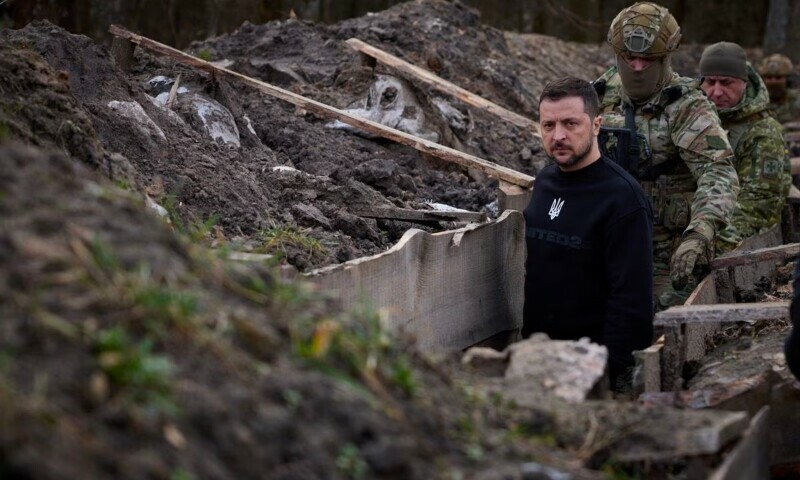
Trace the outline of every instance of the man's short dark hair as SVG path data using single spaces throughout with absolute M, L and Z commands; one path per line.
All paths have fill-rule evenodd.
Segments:
M 590 119 L 594 119 L 599 113 L 599 102 L 597 94 L 591 83 L 575 77 L 564 77 L 549 82 L 545 87 L 540 97 L 539 102 L 546 101 L 557 101 L 569 97 L 578 97 L 582 99 L 584 104 L 584 112 L 588 114 Z

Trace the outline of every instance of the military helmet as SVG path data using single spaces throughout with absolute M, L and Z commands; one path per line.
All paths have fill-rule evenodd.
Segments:
M 655 58 L 663 56 L 676 50 L 681 40 L 680 28 L 675 18 L 666 8 L 651 2 L 639 2 L 620 11 L 613 21 L 609 29 L 607 40 L 612 46 L 617 54 L 625 53 L 648 58 Z
M 759 65 L 758 70 L 759 74 L 763 76 L 787 76 L 791 74 L 793 67 L 791 60 L 786 56 L 776 53 L 764 58 Z

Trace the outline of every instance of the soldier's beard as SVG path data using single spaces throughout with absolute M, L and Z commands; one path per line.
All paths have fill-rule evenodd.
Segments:
M 555 142 L 548 153 L 548 158 L 553 162 L 563 168 L 568 168 L 577 164 L 584 160 L 592 151 L 592 137 L 590 137 L 584 145 L 580 145 L 577 150 L 573 147 L 573 155 L 568 158 L 568 159 L 561 161 L 555 158 L 550 152 L 560 148 L 569 147 L 569 145 L 561 142 Z
M 787 89 L 785 82 L 778 84 L 767 84 L 767 88 L 771 102 L 782 101 L 786 95 Z
M 657 92 L 662 89 L 672 73 L 670 65 L 670 56 L 666 55 L 656 60 L 649 66 L 643 70 L 639 71 L 634 71 L 623 58 L 618 55 L 616 57 L 617 66 L 622 82 L 623 88 L 631 100 L 637 103 L 644 102 L 649 99 Z

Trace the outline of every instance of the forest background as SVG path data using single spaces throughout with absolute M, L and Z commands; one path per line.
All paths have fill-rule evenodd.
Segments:
M 7 0 L 0 4 L 0 27 L 20 28 L 35 19 L 46 19 L 74 33 L 84 34 L 100 41 L 110 41 L 107 33 L 108 25 L 115 23 L 162 42 L 181 48 L 187 47 L 192 40 L 200 40 L 233 31 L 245 21 L 255 24 L 288 18 L 291 12 L 305 20 L 331 22 L 383 10 L 401 2 L 397 0 Z M 706 0 L 701 2 L 686 0 L 661 0 L 661 4 L 670 9 L 682 27 L 685 42 L 708 43 L 724 40 L 737 42 L 748 48 L 763 48 L 765 53 L 781 52 L 788 55 L 797 64 L 800 58 L 800 1 L 786 0 Z M 462 0 L 464 4 L 477 8 L 481 13 L 482 21 L 499 29 L 524 33 L 540 33 L 572 41 L 596 43 L 602 42 L 612 19 L 620 9 L 631 4 L 631 0 Z

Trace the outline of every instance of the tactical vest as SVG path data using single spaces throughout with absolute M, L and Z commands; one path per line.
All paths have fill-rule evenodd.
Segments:
M 603 120 L 603 126 L 619 129 L 631 124 L 631 116 L 637 133 L 638 164 L 632 165 L 629 171 L 639 182 L 650 200 L 654 217 L 654 225 L 661 226 L 670 231 L 681 231 L 689 224 L 692 203 L 697 186 L 695 179 L 681 158 L 679 148 L 671 138 L 670 121 L 678 111 L 676 103 L 690 88 L 690 82 L 672 84 L 662 91 L 657 101 L 635 108 L 624 103 L 618 93 L 619 86 L 609 92 L 603 78 L 594 83 L 601 101 L 600 110 Z M 613 149 L 617 140 L 612 134 L 601 149 Z

